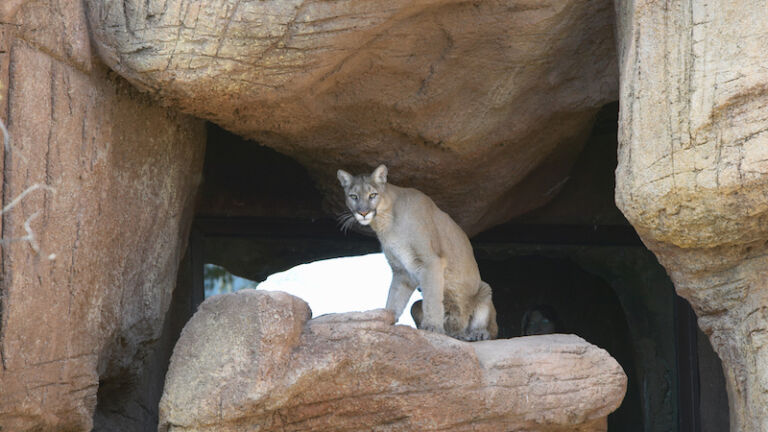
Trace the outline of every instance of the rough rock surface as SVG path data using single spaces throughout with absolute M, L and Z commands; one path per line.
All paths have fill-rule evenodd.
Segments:
M 440 0 L 291 1 L 86 0 L 93 35 L 103 60 L 118 73 L 172 105 L 288 154 L 307 166 L 328 198 L 339 196 L 335 172 L 340 167 L 358 173 L 384 162 L 389 164 L 392 183 L 421 188 L 472 234 L 536 207 L 549 200 L 561 186 L 590 129 L 597 109 L 617 98 L 617 71 L 613 25 L 614 11 L 610 0 L 519 0 L 499 2 Z
M 605 417 L 621 404 L 627 380 L 619 364 L 604 351 L 573 335 L 554 335 L 469 343 L 403 326 L 395 326 L 392 313 L 384 310 L 326 315 L 308 321 L 312 312 L 303 301 L 286 293 L 245 290 L 236 293 L 212 297 L 204 302 L 183 331 L 173 355 L 160 408 L 160 431 L 313 430 L 373 430 L 406 431 L 418 430 L 529 431 L 604 431 Z
M 616 196 L 618 205 L 669 273 L 679 294 L 689 300 L 699 318 L 699 324 L 723 361 L 730 400 L 731 431 L 768 431 L 768 240 L 768 57 L 768 21 L 762 19 L 765 3 L 753 0 L 736 3 L 720 0 L 706 2 L 618 2 L 621 83 L 620 140 Z
M 93 59 L 82 3 L 52 0 L 26 3 L 15 16 L 6 16 L 0 33 L 0 115 L 9 128 L 12 139 L 2 158 L 2 208 L 17 202 L 2 215 L 2 269 L 0 284 L 0 426 L 3 431 L 48 430 L 91 431 L 99 386 L 120 382 L 127 391 L 160 331 L 176 279 L 176 272 L 192 213 L 192 198 L 201 174 L 205 133 L 202 122 L 159 106 Z

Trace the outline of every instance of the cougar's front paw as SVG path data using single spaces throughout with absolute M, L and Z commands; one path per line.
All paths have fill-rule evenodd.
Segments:
M 441 334 L 445 334 L 445 330 L 444 330 L 443 326 L 434 325 L 434 324 L 423 323 L 420 329 L 432 332 Z

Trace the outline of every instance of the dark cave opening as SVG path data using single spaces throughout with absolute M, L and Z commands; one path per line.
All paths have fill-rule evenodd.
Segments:
M 553 332 L 575 334 L 609 352 L 622 366 L 628 377 L 627 393 L 620 408 L 609 416 L 609 430 L 642 431 L 642 415 L 638 387 L 638 372 L 632 350 L 632 341 L 627 320 L 622 307 L 612 287 L 603 279 L 586 271 L 571 259 L 541 255 L 522 255 L 498 261 L 481 260 L 481 272 L 494 289 L 494 303 L 500 305 L 497 320 L 499 324 L 501 338 L 524 336 L 523 321 L 534 311 L 545 310 L 548 319 L 555 320 L 558 328 Z
M 617 104 L 609 104 L 600 112 L 592 134 L 563 189 L 548 205 L 471 238 L 483 278 L 493 286 L 501 337 L 518 337 L 524 312 L 539 305 L 548 305 L 557 312 L 566 332 L 576 334 L 610 352 L 619 361 L 630 379 L 623 406 L 609 417 L 610 430 L 633 431 L 712 431 L 728 422 L 727 400 L 719 361 L 695 325 L 695 318 L 677 296 L 664 270 L 645 247 L 615 205 L 613 197 L 616 144 Z M 311 261 L 376 252 L 380 249 L 375 237 L 355 232 L 341 234 L 334 219 L 322 209 L 322 199 L 309 174 L 293 159 L 210 125 L 203 183 L 185 261 L 180 272 L 174 303 L 190 317 L 203 298 L 203 266 L 207 263 L 219 265 L 233 274 L 259 282 L 269 275 Z

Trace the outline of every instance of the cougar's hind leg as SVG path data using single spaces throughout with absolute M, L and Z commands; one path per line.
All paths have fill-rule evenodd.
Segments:
M 423 319 L 423 311 L 422 306 L 423 300 L 418 300 L 412 304 L 410 312 L 413 320 L 417 328 L 421 328 L 421 323 Z

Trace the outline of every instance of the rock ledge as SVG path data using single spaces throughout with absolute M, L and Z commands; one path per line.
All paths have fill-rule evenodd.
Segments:
M 471 343 L 394 324 L 392 313 L 384 310 L 326 315 L 310 320 L 311 312 L 305 302 L 286 293 L 245 290 L 208 299 L 186 326 L 173 354 L 160 407 L 160 431 L 311 430 L 315 431 L 350 430 L 596 431 L 605 429 L 605 417 L 619 406 L 626 389 L 626 376 L 617 362 L 602 350 L 573 335 L 551 335 Z

